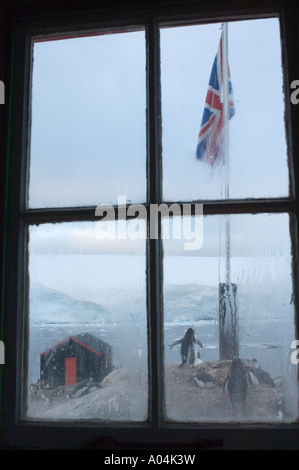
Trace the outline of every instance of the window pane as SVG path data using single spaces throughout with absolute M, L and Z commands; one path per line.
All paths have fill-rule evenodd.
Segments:
M 185 251 L 182 241 L 164 240 L 164 300 L 165 418 L 170 421 L 221 422 L 229 420 L 267 422 L 293 421 L 298 417 L 297 384 L 297 361 L 295 345 L 294 305 L 292 299 L 292 282 L 289 223 L 287 214 L 264 215 L 233 215 L 229 216 L 230 232 L 230 277 L 227 281 L 226 244 L 226 216 L 205 216 L 203 224 L 203 244 L 201 250 Z M 182 343 L 172 344 L 184 337 L 189 328 L 195 329 L 195 336 L 202 343 L 196 346 L 192 364 L 192 348 L 181 351 Z M 243 370 L 228 374 L 232 363 L 232 356 L 241 357 Z M 238 388 L 242 401 L 233 408 L 234 393 L 224 386 Z M 230 293 L 223 295 L 225 285 L 232 285 Z M 183 358 L 181 354 L 191 353 L 182 367 Z M 248 380 L 248 396 L 242 384 Z
M 131 421 L 142 421 L 147 419 L 148 404 L 147 373 L 147 331 L 145 269 L 145 241 L 141 239 L 132 241 L 105 237 L 105 232 L 99 224 L 107 223 L 107 234 L 113 229 L 114 222 L 48 224 L 30 227 L 29 260 L 29 331 L 27 388 L 28 392 L 27 409 L 24 413 L 27 418 L 54 420 L 69 419 L 73 420 L 88 419 Z
M 220 75 L 213 69 L 218 80 L 214 85 L 215 95 L 209 94 L 199 155 L 202 158 L 197 158 L 198 137 L 201 129 L 208 88 L 212 73 L 212 66 L 220 44 L 221 24 L 215 24 L 165 28 L 161 28 L 161 75 L 162 97 L 163 197 L 166 201 L 180 200 L 221 199 L 227 197 L 225 190 L 229 187 L 229 198 L 256 198 L 288 196 L 289 186 L 285 132 L 280 35 L 278 18 L 228 23 L 228 62 L 230 71 L 232 91 L 230 98 L 234 111 L 228 125 L 228 146 L 224 144 L 222 127 L 220 114 L 214 114 L 215 109 L 221 109 L 223 98 Z M 228 176 L 223 165 L 225 147 L 228 147 Z M 203 151 L 206 139 L 210 139 L 206 156 Z M 204 159 L 211 156 L 215 157 L 213 165 Z M 218 70 L 222 67 L 218 61 Z M 216 115 L 218 120 L 212 121 Z
M 29 208 L 97 205 L 101 203 L 116 203 L 119 194 L 127 195 L 128 200 L 145 202 L 146 186 L 146 106 L 145 83 L 145 39 L 144 30 L 119 33 L 34 43 L 33 57 L 32 100 L 32 119 L 30 157 Z

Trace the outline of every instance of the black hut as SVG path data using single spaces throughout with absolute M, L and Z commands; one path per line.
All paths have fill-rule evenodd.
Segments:
M 88 333 L 81 333 L 81 334 L 69 337 L 44 352 L 40 356 L 40 367 L 41 381 L 45 386 L 54 387 L 64 385 L 74 385 L 83 380 L 92 380 L 100 383 L 106 375 L 112 371 L 112 358 L 111 347 L 107 343 Z

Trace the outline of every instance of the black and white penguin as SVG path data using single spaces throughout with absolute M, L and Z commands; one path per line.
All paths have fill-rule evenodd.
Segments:
M 202 344 L 195 336 L 195 332 L 193 328 L 188 328 L 183 338 L 175 341 L 169 347 L 173 347 L 178 344 L 181 344 L 181 349 L 180 349 L 182 364 L 181 362 L 180 368 L 186 364 L 194 366 L 198 362 L 200 358 L 199 347 L 203 348 Z
M 195 376 L 190 380 L 194 383 L 194 384 L 200 388 L 210 388 L 214 387 L 216 383 L 214 378 L 208 373 L 204 372 L 206 371 L 201 371 Z
M 234 415 L 239 415 L 246 416 L 246 403 L 248 392 L 248 372 L 242 361 L 239 357 L 234 357 L 232 361 L 226 378 L 223 386 L 223 390 L 227 389 L 228 396 L 232 404 Z
M 247 367 L 250 383 L 255 386 L 262 384 L 268 385 L 274 388 L 275 385 L 273 380 L 270 374 L 262 369 L 258 367 Z

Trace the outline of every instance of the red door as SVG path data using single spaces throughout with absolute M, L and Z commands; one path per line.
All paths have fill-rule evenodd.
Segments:
M 65 385 L 75 385 L 76 383 L 76 358 L 65 358 Z

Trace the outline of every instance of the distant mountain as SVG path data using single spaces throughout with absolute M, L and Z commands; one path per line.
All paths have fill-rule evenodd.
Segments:
M 41 285 L 33 285 L 30 289 L 30 294 L 29 298 L 30 302 L 29 306 L 31 321 L 33 323 L 53 323 L 57 324 L 66 323 L 89 322 L 105 322 L 109 317 L 109 312 L 102 306 L 93 302 L 78 300 L 59 291 L 48 288 Z
M 164 291 L 164 317 L 166 322 L 177 320 L 185 320 L 196 321 L 208 319 L 216 319 L 216 315 L 218 315 L 218 288 L 211 286 L 201 286 L 197 284 L 188 284 L 184 285 L 166 285 Z

